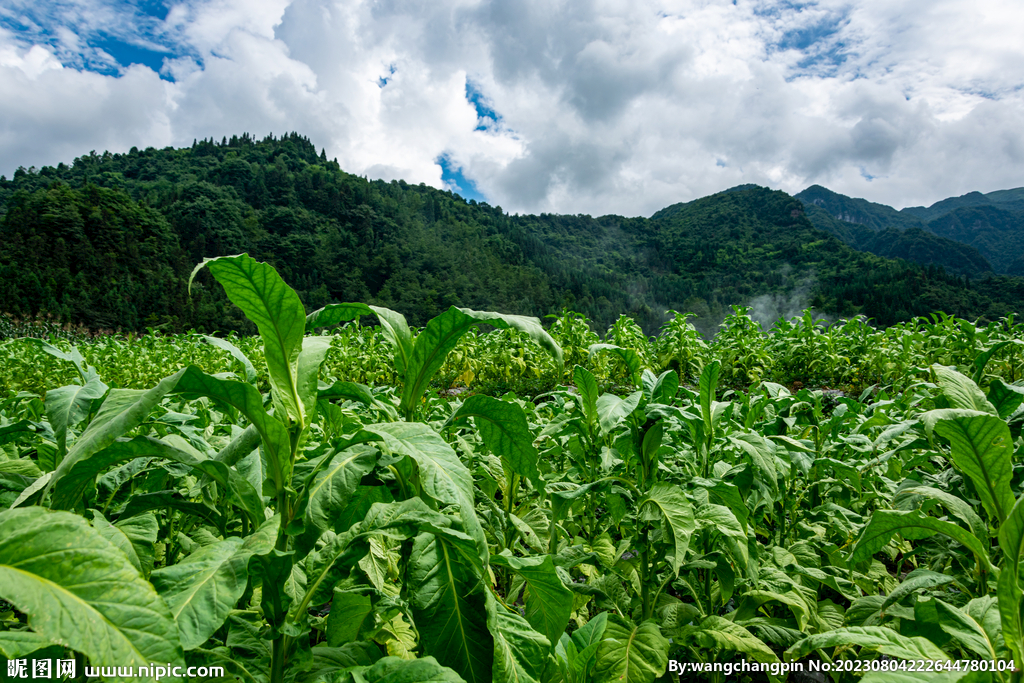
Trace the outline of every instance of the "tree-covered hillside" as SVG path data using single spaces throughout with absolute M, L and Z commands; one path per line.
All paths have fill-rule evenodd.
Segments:
M 796 195 L 804 204 L 808 216 L 815 226 L 832 233 L 854 248 L 890 258 L 901 258 L 925 265 L 939 265 L 951 272 L 978 277 L 990 270 L 1007 275 L 1024 276 L 1024 188 L 997 191 L 986 194 L 975 192 L 942 200 L 929 207 L 909 207 L 899 211 L 888 206 L 845 196 L 816 185 Z
M 626 312 L 653 333 L 670 309 L 696 312 L 709 330 L 733 307 L 772 294 L 837 315 L 865 314 L 884 324 L 939 310 L 966 317 L 996 318 L 1013 311 L 1024 298 L 1020 280 L 988 277 L 967 282 L 959 272 L 984 273 L 986 263 L 970 249 L 944 269 L 882 259 L 855 250 L 810 223 L 799 200 L 752 185 L 664 209 L 650 218 L 539 215 L 509 216 L 500 209 L 423 185 L 369 180 L 346 173 L 301 135 L 258 140 L 249 136 L 197 142 L 190 147 L 85 155 L 70 165 L 18 171 L 12 180 L 0 179 L 0 311 L 23 317 L 43 314 L 96 327 L 187 329 L 248 329 L 242 317 L 201 272 L 189 297 L 185 283 L 194 265 L 205 257 L 245 252 L 274 266 L 312 309 L 333 301 L 364 301 L 400 310 L 417 326 L 452 305 L 540 316 L 568 307 L 585 314 L 603 328 Z M 974 263 L 968 272 L 955 266 Z

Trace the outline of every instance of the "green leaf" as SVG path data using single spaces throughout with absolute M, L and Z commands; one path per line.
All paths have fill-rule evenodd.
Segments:
M 299 672 L 295 678 L 295 683 L 309 683 L 320 680 L 335 680 L 334 674 L 356 667 L 368 667 L 381 659 L 379 649 L 370 642 L 359 642 L 349 643 L 342 647 L 336 647 L 319 645 L 311 649 L 312 661 L 312 667 L 307 671 Z
M 0 511 L 0 596 L 28 616 L 31 629 L 43 638 L 85 654 L 94 666 L 148 666 L 149 662 L 184 664 L 176 627 L 168 607 L 149 583 L 143 579 L 120 550 L 107 541 L 82 518 L 69 513 L 45 511 L 39 507 Z
M 449 418 L 444 427 L 457 426 L 472 417 L 487 447 L 504 460 L 512 471 L 528 479 L 538 491 L 543 491 L 544 484 L 537 466 L 537 451 L 533 444 L 534 437 L 530 431 L 525 412 L 519 404 L 479 394 L 469 397 Z
M 91 410 L 94 401 L 103 398 L 109 388 L 97 377 L 93 377 L 83 385 L 70 385 L 47 391 L 45 399 L 46 414 L 57 441 L 58 450 L 56 459 L 57 465 L 62 461 L 66 453 L 67 430 L 87 417 Z
M 939 617 L 939 624 L 943 631 L 956 640 L 964 649 L 972 652 L 981 659 L 994 660 L 998 659 L 995 645 L 991 642 L 988 635 L 982 625 L 975 620 L 971 615 L 937 598 L 935 606 Z
M 469 683 L 491 683 L 494 641 L 487 628 L 486 619 L 485 588 L 479 576 L 472 573 L 443 540 L 431 534 L 420 534 L 414 541 L 408 575 L 409 600 L 413 610 L 413 617 L 419 631 L 424 654 L 437 657 L 439 662 L 453 669 Z
M 906 509 L 905 501 L 918 497 L 922 497 L 930 501 L 940 502 L 951 514 L 967 524 L 972 533 L 980 539 L 988 536 L 988 529 L 984 522 L 971 505 L 962 499 L 950 493 L 929 486 L 910 486 L 899 490 L 893 500 L 893 505 L 899 508 Z
M 545 636 L 551 643 L 556 643 L 568 624 L 573 608 L 574 597 L 572 591 L 564 585 L 558 574 L 551 555 L 518 558 L 508 554 L 492 556 L 491 565 L 511 567 L 525 580 L 528 591 L 526 598 L 526 619 L 532 627 Z
M 995 409 L 975 382 L 952 368 L 936 364 L 931 366 L 943 395 L 949 400 L 952 408 L 974 410 L 996 415 Z
M 721 364 L 718 360 L 714 360 L 703 368 L 699 381 L 699 395 L 701 411 L 701 415 L 704 423 L 705 434 L 712 434 L 712 430 L 713 424 L 711 406 L 714 400 L 720 371 Z
M 819 649 L 853 645 L 871 649 L 899 659 L 914 660 L 920 659 L 942 661 L 948 661 L 950 657 L 927 639 L 919 637 L 905 637 L 886 627 L 845 627 L 819 634 L 812 635 L 796 643 L 785 652 L 786 661 L 795 661 Z
M 601 433 L 608 435 L 636 410 L 642 397 L 642 391 L 637 391 L 622 399 L 611 393 L 606 393 L 600 396 L 595 404 Z
M 988 514 L 1000 522 L 1006 519 L 1014 503 L 1013 495 L 1010 487 L 1013 471 L 1012 463 L 1013 441 L 1006 423 L 995 415 L 974 415 L 941 420 L 933 426 L 937 433 L 950 441 L 952 461 L 970 477 Z
M 630 683 L 652 683 L 655 678 L 664 675 L 667 666 L 669 642 L 662 636 L 658 627 L 654 622 L 648 621 L 638 626 L 633 625 L 616 615 L 610 615 L 608 620 L 603 638 L 597 652 L 594 676 L 595 683 L 617 682 Z
M 1001 379 L 997 378 L 992 381 L 989 388 L 988 399 L 996 409 L 998 416 L 1004 420 L 1009 418 L 1024 401 L 1024 387 L 1006 384 Z
M 418 659 L 408 660 L 397 657 L 384 657 L 370 667 L 361 667 L 350 670 L 346 676 L 339 679 L 339 683 L 468 683 L 465 679 L 451 669 L 441 665 L 432 657 L 428 656 Z
M 381 423 L 365 426 L 364 430 L 381 437 L 384 445 L 392 454 L 409 456 L 416 463 L 424 492 L 440 504 L 458 504 L 465 531 L 477 541 L 479 549 L 479 566 L 486 565 L 489 554 L 482 528 L 474 510 L 474 499 L 472 475 L 453 449 L 429 426 L 417 423 L 400 422 L 396 423 Z
M 374 611 L 369 596 L 345 591 L 339 587 L 335 587 L 334 594 L 326 624 L 327 643 L 332 648 L 357 640 L 367 621 L 372 627 Z
M 955 577 L 930 571 L 922 567 L 909 573 L 905 578 L 886 598 L 879 607 L 879 611 L 883 612 L 890 606 L 897 603 L 905 597 L 919 590 L 945 585 L 956 581 Z
M 989 571 L 994 571 L 987 552 L 982 542 L 978 538 L 955 523 L 939 520 L 928 516 L 918 510 L 908 512 L 889 510 L 875 510 L 851 552 L 849 562 L 854 563 L 866 560 L 882 549 L 897 532 L 910 539 L 922 539 L 939 532 L 962 544 L 974 553 L 978 561 Z
M 1024 628 L 1021 615 L 1022 586 L 1024 575 L 1024 496 L 1020 496 L 1005 522 L 1000 526 L 998 534 L 999 546 L 1003 556 L 1002 570 L 997 585 L 997 590 L 1003 635 L 1007 645 L 1011 649 L 1016 661 L 1024 661 Z
M 144 574 L 143 566 L 132 542 L 122 530 L 111 524 L 107 521 L 99 511 L 93 510 L 93 525 L 97 532 L 117 548 L 122 551 L 132 565 L 138 570 L 140 574 Z
M 228 352 L 233 358 L 242 364 L 245 374 L 245 381 L 251 384 L 255 384 L 257 379 L 257 371 L 247 356 L 236 346 L 227 340 L 207 335 L 201 335 L 200 339 L 205 343 Z
M 303 428 L 308 427 L 313 418 L 318 398 L 318 382 L 320 368 L 331 346 L 331 341 L 329 337 L 305 337 L 302 341 L 302 346 L 297 365 L 297 378 L 298 394 L 301 401 L 304 417 Z
M 597 402 L 599 391 L 596 379 L 592 373 L 584 367 L 576 365 L 573 370 L 573 379 L 580 396 L 580 404 L 584 417 L 589 425 L 596 426 L 598 418 L 597 411 Z
M 358 444 L 331 457 L 329 463 L 317 473 L 313 481 L 307 485 L 308 500 L 306 514 L 307 523 L 322 531 L 330 529 L 340 532 L 346 529 L 336 528 L 335 521 L 341 511 L 346 508 L 351 497 L 358 487 L 362 478 L 373 469 L 377 461 L 377 449 L 364 444 Z
M 729 436 L 729 440 L 744 452 L 759 475 L 764 484 L 767 485 L 773 496 L 777 499 L 779 492 L 775 462 L 775 455 L 772 446 L 760 435 L 756 433 L 745 433 Z
M 705 650 L 716 650 L 721 649 L 744 653 L 759 662 L 778 662 L 778 657 L 766 644 L 743 627 L 727 619 L 713 615 L 705 618 L 698 625 L 682 627 L 678 631 L 678 637 L 682 642 L 691 644 Z
M 558 366 L 562 366 L 562 350 L 542 327 L 538 318 L 477 311 L 454 307 L 431 319 L 415 339 L 404 375 L 404 382 L 400 406 L 401 412 L 409 419 L 422 397 L 430 381 L 443 364 L 449 352 L 457 345 L 460 338 L 474 326 L 486 324 L 503 329 L 514 328 L 529 336 L 553 356 Z
M 551 647 L 549 640 L 533 629 L 529 623 L 519 615 L 498 604 L 489 592 L 487 598 L 488 619 L 487 624 L 490 632 L 494 639 L 493 682 L 498 683 L 538 683 L 541 679 L 542 672 Z
M 602 612 L 592 618 L 583 626 L 573 632 L 571 636 L 572 641 L 580 652 L 593 645 L 599 643 L 603 638 L 607 626 L 608 612 Z
M 246 254 L 208 258 L 195 267 L 189 280 L 189 288 L 198 271 L 206 267 L 222 286 L 231 302 L 241 309 L 248 319 L 256 324 L 264 344 L 264 352 L 274 400 L 283 408 L 281 417 L 287 417 L 301 425 L 308 424 L 298 383 L 298 359 L 302 348 L 306 319 L 305 311 L 296 292 L 286 284 L 274 268 L 268 264 L 257 262 Z
M 176 564 L 155 570 L 150 577 L 153 585 L 167 603 L 177 623 L 183 649 L 190 650 L 199 647 L 221 626 L 244 592 L 247 584 L 247 566 L 250 554 L 240 551 L 243 542 L 241 538 L 233 537 L 199 549 Z
M 50 640 L 30 631 L 0 631 L 0 655 L 9 660 L 23 658 L 27 655 L 52 645 Z
M 71 509 L 80 504 L 86 492 L 95 482 L 97 476 L 115 464 L 132 460 L 142 457 L 154 457 L 184 464 L 206 474 L 226 488 L 228 481 L 228 468 L 220 462 L 198 460 L 190 454 L 149 436 L 137 436 L 130 440 L 118 440 L 107 447 L 87 457 L 78 458 L 59 480 L 53 493 L 51 507 L 58 509 Z
M 112 444 L 115 440 L 140 424 L 167 393 L 173 390 L 187 369 L 183 369 L 161 380 L 155 387 L 143 392 L 123 390 L 111 390 L 102 405 L 99 412 L 90 424 L 78 437 L 66 456 L 56 469 L 47 486 L 47 490 L 51 489 L 58 480 L 79 461 L 85 459 Z
M 722 534 L 726 542 L 726 546 L 734 560 L 741 569 L 746 569 L 749 561 L 749 552 L 747 542 L 747 536 L 735 515 L 729 508 L 714 504 L 706 504 L 698 507 L 695 513 L 695 520 L 700 528 L 707 528 Z
M 643 515 L 645 508 L 653 508 L 663 521 L 673 550 L 665 555 L 676 577 L 685 558 L 690 539 L 695 529 L 694 512 L 682 489 L 678 486 L 665 483 L 657 483 L 640 502 L 638 507 Z

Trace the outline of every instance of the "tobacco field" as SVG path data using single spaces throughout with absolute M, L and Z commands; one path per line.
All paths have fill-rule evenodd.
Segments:
M 1024 325 L 1010 318 L 983 326 L 942 315 L 876 330 L 860 318 L 826 325 L 808 314 L 765 331 L 739 307 L 712 340 L 703 340 L 683 315 L 673 313 L 653 340 L 625 316 L 599 337 L 582 316 L 566 311 L 549 321 L 452 307 L 415 330 L 396 311 L 360 303 L 334 304 L 311 313 L 273 268 L 241 254 L 200 263 L 258 330 L 259 336 L 219 338 L 200 334 L 88 337 L 53 328 L 46 339 L 26 337 L 8 320 L 0 346 L 0 655 L 8 660 L 73 657 L 79 667 L 223 666 L 226 679 L 248 683 L 551 683 L 686 681 L 1021 682 L 1024 657 L 1024 461 Z M 811 679 L 790 666 L 832 669 Z M 709 665 L 706 671 L 679 673 L 677 663 Z M 742 661 L 759 665 L 755 672 L 725 669 Z

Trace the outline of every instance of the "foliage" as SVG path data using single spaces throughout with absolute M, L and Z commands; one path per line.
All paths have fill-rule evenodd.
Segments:
M 225 664 L 231 677 L 249 682 L 424 681 L 671 681 L 670 660 L 709 666 L 686 679 L 724 682 L 724 664 L 758 663 L 770 673 L 734 672 L 736 681 L 774 681 L 782 663 L 866 661 L 878 670 L 863 680 L 934 680 L 934 673 L 899 671 L 915 660 L 1002 662 L 1002 670 L 947 673 L 948 680 L 1021 682 L 1024 543 L 1022 331 L 1012 318 L 982 328 L 947 316 L 876 331 L 858 319 L 826 327 L 809 313 L 765 333 L 739 308 L 709 344 L 693 334 L 684 316 L 672 316 L 663 341 L 646 339 L 627 318 L 595 341 L 581 317 L 564 312 L 550 336 L 536 320 L 450 307 L 417 331 L 393 310 L 357 303 L 328 306 L 307 316 L 297 296 L 270 266 L 242 255 L 202 263 L 259 329 L 260 339 L 147 336 L 127 344 L 112 337 L 72 347 L 57 339 L 3 342 L 8 368 L 55 367 L 45 393 L 8 392 L 0 404 L 0 594 L 13 607 L 0 615 L 0 650 L 7 658 L 67 647 L 93 666 L 125 666 L 129 660 Z M 531 398 L 477 394 L 442 397 L 431 391 L 478 357 L 530 348 L 527 370 L 548 373 L 555 388 Z M 886 384 L 854 397 L 773 382 L 774 372 L 843 379 L 852 367 Z M 175 359 L 148 363 L 143 386 L 116 386 L 137 354 L 172 352 Z M 375 386 L 355 381 L 348 371 L 374 374 Z M 859 674 L 836 671 L 834 683 L 858 680 Z M 377 318 L 381 328 L 356 326 L 362 316 Z M 67 629 L 68 604 L 81 628 Z M 335 336 L 314 332 L 343 324 Z

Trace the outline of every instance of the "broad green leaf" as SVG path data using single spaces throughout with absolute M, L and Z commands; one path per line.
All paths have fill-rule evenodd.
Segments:
M 922 567 L 909 573 L 899 585 L 899 586 L 890 593 L 879 607 L 879 611 L 883 612 L 890 606 L 897 603 L 905 597 L 919 590 L 945 585 L 956 581 L 955 577 L 930 571 Z
M 180 379 L 186 373 L 187 367 L 162 380 L 154 387 L 145 392 L 137 392 L 125 390 L 111 390 L 102 405 L 100 411 L 87 428 L 79 435 L 74 444 L 54 472 L 46 489 L 51 489 L 58 480 L 79 461 L 87 458 L 110 445 L 117 439 L 142 423 L 153 409 L 165 396 L 176 387 Z
M 936 364 L 931 366 L 943 395 L 950 401 L 951 407 L 956 408 L 980 411 L 993 415 L 997 414 L 995 409 L 975 382 L 955 370 L 955 369 Z
M 662 635 L 655 622 L 647 621 L 637 627 L 616 615 L 610 615 L 608 620 L 603 638 L 597 652 L 594 676 L 595 683 L 617 682 L 630 683 L 652 683 L 655 678 L 664 675 L 667 666 L 669 642 Z
M 303 342 L 306 319 L 305 311 L 296 292 L 286 284 L 274 268 L 268 264 L 257 262 L 246 254 L 208 258 L 195 267 L 189 280 L 189 286 L 199 270 L 205 266 L 223 287 L 228 297 L 257 327 L 264 344 L 264 352 L 274 399 L 283 408 L 284 416 L 301 425 L 307 424 L 298 382 L 298 361 Z
M 906 509 L 906 505 L 900 503 L 919 497 L 941 503 L 951 514 L 967 524 L 972 533 L 980 539 L 987 537 L 988 529 L 984 522 L 969 503 L 951 493 L 927 486 L 910 486 L 901 489 L 893 499 L 893 505 L 902 509 Z
M 989 571 L 993 570 L 987 551 L 979 539 L 955 523 L 939 520 L 928 516 L 918 510 L 906 512 L 890 510 L 875 510 L 851 552 L 849 562 L 855 563 L 869 559 L 889 542 L 893 534 L 899 533 L 906 538 L 919 539 L 940 533 L 948 536 L 973 552 L 979 562 Z
M 413 660 L 408 660 L 397 657 L 385 657 L 369 667 L 360 667 L 352 669 L 338 681 L 342 683 L 467 683 L 467 680 L 451 669 L 438 663 L 434 657 L 429 656 Z
M 208 335 L 201 335 L 200 339 L 205 343 L 228 352 L 233 358 L 242 364 L 245 374 L 245 381 L 250 384 L 255 384 L 257 377 L 257 371 L 248 357 L 236 346 L 227 340 Z
M 605 393 L 598 398 L 596 405 L 599 426 L 602 434 L 608 435 L 626 419 L 638 406 L 642 395 L 642 391 L 637 391 L 624 398 L 620 398 L 611 393 Z
M 946 633 L 957 641 L 964 649 L 973 653 L 981 659 L 996 660 L 997 656 L 995 644 L 991 642 L 983 626 L 967 613 L 937 598 L 935 606 L 939 617 L 939 625 Z
M 182 498 L 179 492 L 174 490 L 167 490 L 133 495 L 128 502 L 120 512 L 121 518 L 128 518 L 154 510 L 172 508 L 205 520 L 215 526 L 219 526 L 223 515 L 220 511 L 208 504 L 188 501 Z
M 395 423 L 380 423 L 366 426 L 363 430 L 381 436 L 384 445 L 392 454 L 409 456 L 416 463 L 420 481 L 426 494 L 441 504 L 458 504 L 466 532 L 476 539 L 479 547 L 479 565 L 486 564 L 489 554 L 483 532 L 474 510 L 473 480 L 469 471 L 452 448 L 432 428 L 418 423 L 399 422 Z
M 937 433 L 950 441 L 952 461 L 970 477 L 986 510 L 991 517 L 1001 522 L 1006 519 L 1014 503 L 1013 495 L 1010 487 L 1013 471 L 1012 463 L 1013 441 L 1006 423 L 995 415 L 979 415 L 941 420 L 934 425 Z
M 1010 417 L 1024 401 L 1024 387 L 1015 385 L 1009 385 L 1005 383 L 1000 379 L 996 378 L 992 382 L 989 389 L 988 398 L 989 402 L 996 408 L 998 416 L 1004 420 Z
M 304 417 L 303 428 L 308 427 L 313 418 L 318 398 L 318 380 L 320 368 L 331 346 L 331 341 L 329 337 L 305 337 L 302 341 L 302 345 L 298 360 L 296 373 L 297 377 L 298 394 L 301 401 Z
M 598 418 L 597 411 L 597 402 L 599 391 L 596 379 L 592 373 L 584 367 L 578 365 L 573 368 L 573 380 L 579 393 L 582 412 L 588 424 L 596 426 Z
M 775 601 L 787 606 L 793 614 L 797 628 L 801 631 L 806 631 L 811 618 L 814 614 L 814 609 L 798 590 L 793 589 L 785 592 L 779 592 L 764 590 L 749 590 L 737 598 L 735 615 L 730 615 L 731 621 L 743 621 L 757 616 L 757 610 L 763 605 L 769 602 Z
M 682 490 L 679 486 L 663 483 L 655 485 L 639 503 L 639 508 L 642 514 L 653 509 L 663 521 L 673 551 L 665 555 L 674 573 L 677 577 L 684 561 L 691 537 L 695 528 L 693 509 Z
M 746 454 L 752 465 L 759 474 L 761 479 L 768 487 L 774 497 L 778 498 L 779 491 L 775 463 L 775 456 L 773 447 L 758 433 L 743 433 L 729 436 L 729 440 Z
M 713 425 L 711 405 L 715 398 L 716 391 L 721 365 L 718 360 L 714 360 L 703 368 L 699 381 L 699 397 L 701 410 L 701 414 L 704 424 L 705 434 L 712 434 L 712 429 Z
M 188 650 L 201 646 L 224 622 L 246 589 L 249 554 L 240 551 L 243 541 L 238 537 L 232 537 L 200 549 L 176 564 L 154 570 L 150 578 L 153 585 L 167 603 L 177 623 L 183 649 Z
M 474 326 L 485 324 L 504 329 L 515 328 L 529 336 L 553 356 L 558 366 L 562 365 L 562 350 L 541 326 L 538 319 L 529 317 L 477 311 L 453 306 L 446 311 L 430 320 L 416 338 L 406 367 L 401 402 L 401 412 L 409 419 L 422 397 L 430 381 L 443 364 L 449 352 L 457 345 L 460 338 Z
M 1019 572 L 1018 576 L 1024 580 L 1024 495 L 1018 498 L 1009 515 L 999 528 L 998 534 L 999 546 L 1004 558 L 1004 567 L 1009 568 L 1017 567 Z
M 354 667 L 368 667 L 381 659 L 379 648 L 369 642 L 360 642 L 348 643 L 341 647 L 319 645 L 311 649 L 312 666 L 309 670 L 300 672 L 295 677 L 295 683 L 309 683 L 322 680 L 334 680 L 338 672 L 343 672 Z
M 1024 625 L 1022 625 L 1022 611 L 1021 607 L 1022 591 L 1018 578 L 1013 570 L 1013 565 L 1005 566 L 998 579 L 997 587 L 998 605 L 1001 621 L 1001 629 L 1006 643 L 1013 655 L 1015 662 L 1024 661 Z
M 364 629 L 364 624 L 373 625 L 373 608 L 368 595 L 345 591 L 339 587 L 335 587 L 331 608 L 326 624 L 327 644 L 333 648 L 359 639 L 360 632 Z
M 290 439 L 287 429 L 277 418 L 270 415 L 264 407 L 262 396 L 256 388 L 243 382 L 221 379 L 207 374 L 195 367 L 189 367 L 184 369 L 173 391 L 183 394 L 187 398 L 205 396 L 225 403 L 235 408 L 245 416 L 260 435 L 263 447 L 266 452 L 271 478 L 278 487 L 283 486 L 290 475 Z
M 424 655 L 436 657 L 440 663 L 453 669 L 469 683 L 490 683 L 492 675 L 494 640 L 487 628 L 486 617 L 486 590 L 480 576 L 474 575 L 445 542 L 432 534 L 426 533 L 415 537 L 407 579 L 409 600 L 420 636 Z
M 42 637 L 85 654 L 95 666 L 146 666 L 151 662 L 183 664 L 183 654 L 172 615 L 164 602 L 149 583 L 143 579 L 120 550 L 107 541 L 82 518 L 68 513 L 46 511 L 39 507 L 0 511 L 0 596 L 28 615 L 30 628 Z
M 572 641 L 580 652 L 593 645 L 600 643 L 603 638 L 605 630 L 607 626 L 608 612 L 601 612 L 592 618 L 583 626 L 573 632 L 571 636 Z
M 137 436 L 130 440 L 120 439 L 89 457 L 76 460 L 58 481 L 54 490 L 51 506 L 57 509 L 71 509 L 80 504 L 83 496 L 94 483 L 97 476 L 115 464 L 143 457 L 161 458 L 184 464 L 206 474 L 226 488 L 228 483 L 228 468 L 221 463 L 210 460 L 206 461 L 198 460 L 190 454 L 151 437 Z
M 155 557 L 155 545 L 157 541 L 159 530 L 159 526 L 154 514 L 144 514 L 120 519 L 114 523 L 114 527 L 121 531 L 130 542 L 141 564 L 143 577 L 148 578 L 153 569 Z
M 57 441 L 58 452 L 56 458 L 57 465 L 62 461 L 66 453 L 66 442 L 68 428 L 83 420 L 89 413 L 94 401 L 100 399 L 106 394 L 108 387 L 95 376 L 83 385 L 70 385 L 47 391 L 45 401 L 46 414 Z
M 487 593 L 487 607 L 488 613 L 487 626 L 494 640 L 493 676 L 491 680 L 497 683 L 539 683 L 551 646 L 549 640 L 533 629 L 526 619 L 498 604 L 493 595 Z
M 452 415 L 444 426 L 457 426 L 467 419 L 472 417 L 487 447 L 505 460 L 512 471 L 528 479 L 539 492 L 544 488 L 537 465 L 537 451 L 533 444 L 534 437 L 529 429 L 525 413 L 520 405 L 481 394 L 477 394 L 468 398 Z
M 1022 625 L 1022 613 L 1021 604 L 1024 573 L 1024 494 L 1016 502 L 1010 514 L 999 529 L 998 537 L 1000 549 L 1003 555 L 1002 571 L 998 580 L 997 590 L 1002 627 L 1004 638 L 1016 661 L 1024 661 L 1024 625 Z
M 518 558 L 509 554 L 492 556 L 491 565 L 512 567 L 525 581 L 527 588 L 525 617 L 531 626 L 545 636 L 554 644 L 565 630 L 573 610 L 574 597 L 572 591 L 565 586 L 559 577 L 551 555 Z
M 708 528 L 722 534 L 725 539 L 727 548 L 735 561 L 740 568 L 746 570 L 749 560 L 749 552 L 747 542 L 747 535 L 735 515 L 729 508 L 714 504 L 707 504 L 699 506 L 695 512 L 695 520 L 699 528 Z
M 949 656 L 927 639 L 919 637 L 906 637 L 886 627 L 846 627 L 807 637 L 795 644 L 785 652 L 786 661 L 795 661 L 819 649 L 853 645 L 875 650 L 887 655 L 901 659 L 912 660 L 922 659 L 940 661 L 949 660 Z
M 143 566 L 132 542 L 122 530 L 109 523 L 98 510 L 93 510 L 93 525 L 97 532 L 117 548 L 122 551 L 131 564 L 138 570 L 140 574 L 144 574 Z
M 370 388 L 362 384 L 351 382 L 339 381 L 329 386 L 325 385 L 319 388 L 318 395 L 319 399 L 341 399 L 360 402 L 370 408 L 374 403 L 374 398 Z
M 0 631 L 0 655 L 9 660 L 23 658 L 27 655 L 53 645 L 50 640 L 30 631 L 20 630 L 10 631 Z
M 364 444 L 358 444 L 333 456 L 325 467 L 317 473 L 313 481 L 307 484 L 307 499 L 306 522 L 321 530 L 333 529 L 340 532 L 345 529 L 335 528 L 335 521 L 340 512 L 344 510 L 363 477 L 373 469 L 377 460 L 377 449 Z
M 708 616 L 697 625 L 683 627 L 677 630 L 678 638 L 684 642 L 696 645 L 703 649 L 723 649 L 743 653 L 760 662 L 778 662 L 778 657 L 766 644 L 743 627 L 727 619 L 716 616 Z

